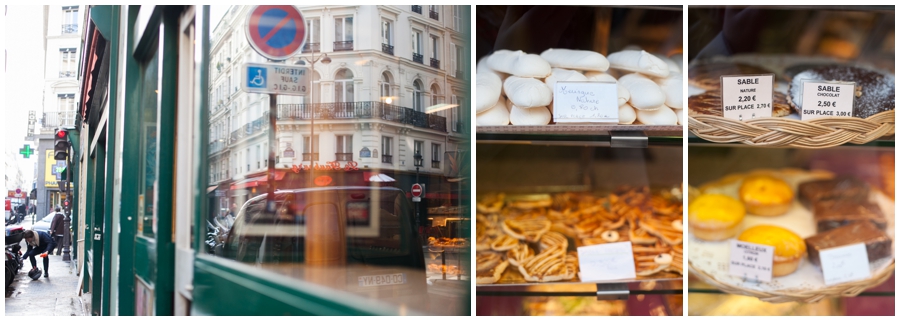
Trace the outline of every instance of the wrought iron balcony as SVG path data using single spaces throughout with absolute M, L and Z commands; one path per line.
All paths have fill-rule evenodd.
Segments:
M 365 101 L 361 102 L 328 103 L 308 104 L 278 104 L 278 120 L 310 120 L 315 113 L 315 119 L 335 120 L 346 119 L 379 119 L 404 124 L 408 124 L 416 127 L 436 130 L 447 133 L 447 122 L 445 117 L 426 113 L 395 105 L 385 104 L 379 101 Z
M 430 66 L 434 68 L 440 69 L 440 60 L 433 58 L 431 58 L 430 61 Z
M 59 78 L 71 78 L 76 76 L 76 72 L 74 71 L 60 71 L 59 74 Z
M 424 63 L 423 60 L 423 56 L 422 54 L 414 53 L 412 54 L 413 58 L 413 61 L 416 62 L 420 63 Z
M 392 155 L 382 155 L 382 163 L 385 163 L 392 164 Z
M 412 6 L 411 10 L 416 13 L 422 14 L 422 6 L 418 5 L 412 5 L 411 8 Z
M 305 53 L 316 52 L 320 52 L 320 43 L 306 43 L 302 48 L 302 52 Z
M 62 28 L 61 33 L 64 34 L 74 34 L 78 32 L 78 24 L 62 24 Z
M 352 51 L 353 49 L 353 42 L 352 40 L 350 41 L 335 41 L 334 44 L 334 51 Z
M 335 153 L 336 161 L 352 161 L 352 158 L 353 154 L 351 153 Z
M 429 10 L 429 17 L 436 20 L 439 20 L 439 16 L 437 11 Z
M 268 129 L 269 120 L 268 113 L 265 113 L 263 116 L 255 120 L 250 123 L 246 124 L 239 129 L 232 132 L 230 142 L 234 143 L 243 138 L 258 134 L 264 132 Z
M 392 55 L 394 54 L 394 46 L 387 44 L 382 43 L 382 51 L 387 54 Z
M 431 163 L 432 167 L 433 168 L 440 168 L 440 161 L 434 160 L 433 159 Z
M 305 161 L 311 161 L 309 160 L 315 161 L 319 161 L 319 153 L 302 153 L 302 160 Z
M 54 129 L 58 127 L 71 127 L 75 125 L 75 120 L 77 113 L 76 111 L 61 111 L 59 112 L 47 112 L 43 113 L 42 123 L 42 127 L 49 129 Z

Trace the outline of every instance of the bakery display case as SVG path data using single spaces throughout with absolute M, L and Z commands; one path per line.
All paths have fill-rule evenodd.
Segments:
M 894 7 L 697 7 L 688 8 L 689 31 L 688 74 L 688 221 L 688 315 L 894 315 L 894 158 Z
M 476 249 L 476 315 L 682 315 L 683 286 L 682 147 L 683 130 L 676 115 L 681 109 L 682 7 L 504 6 L 478 6 L 476 31 L 478 68 L 476 103 L 476 218 L 473 244 Z M 574 122 L 562 116 L 560 84 L 592 82 L 616 83 L 596 96 L 609 100 L 620 113 L 609 119 L 584 118 Z

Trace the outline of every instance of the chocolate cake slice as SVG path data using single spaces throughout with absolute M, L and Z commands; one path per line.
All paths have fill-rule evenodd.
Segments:
M 821 233 L 830 230 L 855 223 L 867 221 L 871 223 L 881 230 L 885 230 L 887 226 L 887 222 L 880 208 L 874 204 L 865 202 L 833 201 L 821 201 L 814 204 L 813 214 L 817 225 L 817 232 Z
M 820 256 L 820 251 L 859 243 L 864 243 L 866 248 L 869 262 L 890 256 L 892 252 L 892 241 L 888 235 L 870 222 L 864 221 L 845 226 L 814 235 L 805 239 L 810 262 L 817 266 L 821 267 Z
M 832 179 L 809 181 L 801 183 L 798 188 L 798 195 L 801 202 L 806 208 L 812 210 L 813 204 L 824 201 L 839 201 L 851 203 L 863 203 L 867 202 L 869 193 L 869 185 L 863 181 L 853 177 L 839 177 Z

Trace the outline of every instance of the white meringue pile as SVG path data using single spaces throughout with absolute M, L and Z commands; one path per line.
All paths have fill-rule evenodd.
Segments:
M 594 51 L 562 49 L 549 49 L 538 55 L 519 51 L 499 50 L 479 60 L 476 72 L 476 126 L 524 125 L 548 125 L 552 119 L 553 88 L 558 81 L 590 81 L 617 82 L 617 96 L 619 107 L 619 124 L 671 125 L 682 124 L 683 113 L 681 54 L 674 55 L 671 59 L 664 56 L 651 54 L 641 50 L 625 50 L 613 53 L 606 57 Z

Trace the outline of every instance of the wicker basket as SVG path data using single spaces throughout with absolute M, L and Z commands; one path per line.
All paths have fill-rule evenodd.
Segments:
M 842 296 L 849 297 L 856 296 L 867 289 L 880 284 L 884 282 L 892 276 L 894 271 L 895 260 L 892 260 L 889 266 L 868 279 L 840 284 L 811 291 L 799 291 L 795 290 L 787 291 L 760 291 L 743 288 L 719 282 L 712 276 L 701 271 L 689 263 L 689 275 L 698 277 L 707 283 L 727 293 L 756 297 L 765 302 L 778 303 L 801 301 L 808 303 L 814 303 L 828 297 Z
M 739 142 L 754 146 L 777 147 L 824 148 L 842 145 L 847 143 L 862 144 L 870 142 L 878 138 L 894 134 L 894 110 L 889 110 L 864 119 L 852 117 L 828 117 L 805 121 L 776 117 L 763 118 L 746 121 L 739 121 L 711 115 L 700 115 L 688 116 L 689 130 L 697 136 L 708 141 L 723 143 Z

